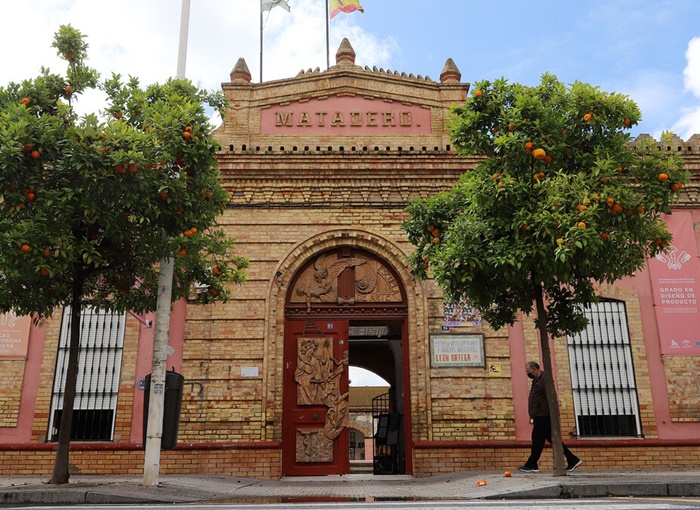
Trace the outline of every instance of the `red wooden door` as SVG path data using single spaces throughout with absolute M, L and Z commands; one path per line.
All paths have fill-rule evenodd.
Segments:
M 348 320 L 286 320 L 285 325 L 282 451 L 283 476 L 307 476 L 349 473 L 349 434 L 347 426 L 349 404 L 348 351 Z

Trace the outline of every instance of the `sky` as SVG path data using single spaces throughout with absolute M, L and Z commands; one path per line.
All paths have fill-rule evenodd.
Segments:
M 263 17 L 263 82 L 294 77 L 300 70 L 325 69 L 328 55 L 333 66 L 340 41 L 347 37 L 356 52 L 356 64 L 429 77 L 437 81 L 447 58 L 453 58 L 465 83 L 502 78 L 534 86 L 547 71 L 567 84 L 580 80 L 631 97 L 642 110 L 642 122 L 632 130 L 633 137 L 643 133 L 659 138 L 662 131 L 672 131 L 685 140 L 700 131 L 700 0 L 502 0 L 498 2 L 467 0 L 360 0 L 365 12 L 339 13 L 330 23 L 328 53 L 326 43 L 325 0 L 289 0 L 290 13 L 278 6 Z M 64 74 L 66 66 L 51 46 L 53 35 L 62 24 L 70 24 L 87 36 L 89 64 L 107 78 L 113 73 L 138 77 L 143 85 L 164 81 L 176 74 L 183 0 L 0 0 L 0 32 L 5 36 L 5 50 L 0 53 L 0 86 L 37 76 L 42 66 Z M 218 91 L 240 57 L 244 58 L 255 82 L 261 81 L 261 21 L 259 0 L 190 0 L 185 76 L 202 88 Z M 101 94 L 95 93 L 80 98 L 76 106 L 83 113 L 103 108 Z

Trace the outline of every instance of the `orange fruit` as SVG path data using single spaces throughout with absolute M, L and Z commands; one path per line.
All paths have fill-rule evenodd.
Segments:
M 545 150 L 541 148 L 537 148 L 537 149 L 532 150 L 532 155 L 535 159 L 540 160 L 541 160 L 545 159 L 546 155 L 546 154 Z
M 129 165 L 129 172 L 132 173 L 132 174 L 137 173 L 138 169 L 135 165 L 131 164 L 133 165 Z
M 576 207 L 576 210 L 579 211 L 583 211 L 587 210 L 587 206 L 586 206 L 582 204 L 578 204 Z
M 72 93 L 72 89 L 70 85 L 69 85 L 67 86 L 66 86 L 64 90 L 65 90 L 66 94 L 70 95 Z
M 212 268 L 212 274 L 216 276 L 216 275 L 220 274 L 221 271 L 219 267 L 216 266 Z M 424 256 L 424 260 L 425 260 L 427 256 Z
M 20 248 L 21 252 L 23 253 L 27 253 L 31 251 L 31 247 L 27 244 L 23 244 Z
M 438 237 L 434 237 L 432 242 L 434 243 L 432 244 L 438 244 L 440 242 L 440 238 Z
M 23 99 L 22 97 L 21 103 L 26 106 L 27 105 L 29 105 L 31 101 L 28 97 L 24 97 Z
M 544 159 L 545 164 L 550 165 L 552 164 L 553 160 L 553 159 L 550 155 L 546 155 Z
M 637 207 L 637 211 L 641 214 L 643 214 L 645 210 L 643 206 L 642 207 L 641 205 Z
M 664 242 L 661 238 L 657 238 L 655 241 L 655 244 L 659 245 L 663 245 L 664 243 Z
M 167 199 L 169 195 L 168 194 L 166 191 L 164 191 L 160 193 L 160 197 L 164 199 Z
M 192 127 L 188 125 L 188 126 L 185 127 L 184 131 L 192 133 L 191 132 L 193 131 Z
M 682 183 L 674 183 L 670 185 L 672 186 L 671 187 L 672 191 L 677 191 L 683 187 Z
M 625 120 L 624 118 L 623 125 L 626 127 L 630 127 L 631 123 L 631 120 L 628 118 L 626 118 Z
M 482 92 L 480 90 L 476 90 L 474 93 L 475 98 L 476 97 L 480 97 L 482 96 Z
M 178 251 L 178 255 L 181 256 L 183 256 L 187 254 L 187 251 L 185 249 L 181 249 Z
M 190 230 L 192 234 L 196 234 L 198 231 L 199 230 L 195 227 L 192 227 Z
M 527 224 L 523 224 L 522 228 L 526 230 L 529 229 L 529 224 L 525 223 Z
M 512 473 L 509 471 L 505 471 L 504 473 L 504 477 L 512 477 Z
M 662 182 L 664 182 L 669 179 L 669 178 L 668 174 L 664 173 L 659 173 L 658 176 L 658 180 Z
M 483 479 L 481 479 L 477 481 L 477 486 L 483 486 L 487 485 L 487 481 Z
M 501 177 L 502 174 L 500 172 L 498 173 L 497 173 L 492 176 L 492 180 L 496 180 Z
M 122 114 L 118 112 L 114 114 L 114 117 L 118 120 L 122 118 Z
M 34 201 L 35 199 L 35 194 L 31 192 L 30 192 L 26 194 L 26 197 L 28 201 Z
M 49 249 L 44 249 L 42 252 L 42 256 L 45 258 L 47 258 L 51 256 L 51 253 Z
M 30 154 L 33 159 L 39 159 L 41 155 L 39 151 L 37 150 L 33 150 Z
M 218 295 L 218 291 L 217 290 L 212 288 L 212 290 L 211 288 L 209 292 L 211 296 L 216 296 Z
M 607 239 L 609 238 L 609 234 L 607 232 L 603 232 L 602 231 L 601 236 L 603 239 Z
M 621 205 L 619 204 L 614 204 L 611 209 L 611 213 L 613 214 L 617 214 L 621 212 L 622 212 L 623 209 Z
M 615 202 L 616 201 L 612 198 L 607 198 L 606 201 L 607 204 L 612 207 Z
M 47 269 L 43 267 L 40 269 L 40 273 L 45 276 L 47 276 L 49 273 Z
M 508 126 L 509 131 L 514 131 L 516 127 L 513 123 L 510 123 Z
M 533 147 L 533 143 L 530 141 L 529 141 L 525 143 L 525 148 L 527 152 L 531 151 Z
M 186 139 L 190 139 L 192 135 L 191 136 L 191 132 L 187 131 L 184 131 L 183 133 L 183 137 Z
M 586 113 L 583 117 L 583 121 L 586 122 L 590 121 L 592 117 L 592 114 L 590 113 Z
M 24 150 L 27 152 L 31 152 L 33 149 L 33 144 L 31 143 L 26 143 L 24 146 Z
M 586 227 L 586 223 L 582 221 L 577 224 L 577 227 L 582 229 Z
M 68 51 L 66 54 L 66 58 L 69 60 L 72 60 L 74 55 L 72 51 Z
M 192 233 L 191 230 L 187 229 L 189 230 L 184 231 L 183 234 L 187 237 L 191 237 Z

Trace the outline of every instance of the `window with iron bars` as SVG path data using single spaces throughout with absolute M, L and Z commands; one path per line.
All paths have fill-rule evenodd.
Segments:
M 91 308 L 84 308 L 81 314 L 81 331 L 78 361 L 79 366 L 71 436 L 71 440 L 80 441 L 113 441 L 123 349 L 126 319 L 126 314 L 111 313 Z M 63 313 L 52 395 L 47 437 L 49 441 L 57 442 L 62 412 L 70 339 L 71 312 L 69 308 L 65 308 Z
M 621 301 L 606 299 L 596 303 L 589 303 L 583 310 L 589 322 L 587 329 L 574 336 L 568 336 L 568 348 L 574 405 L 576 416 L 577 433 L 579 437 L 620 436 L 643 437 L 641 425 L 635 377 L 625 303 Z

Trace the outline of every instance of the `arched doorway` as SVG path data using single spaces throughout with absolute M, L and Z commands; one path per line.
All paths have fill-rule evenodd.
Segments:
M 392 472 L 406 473 L 406 427 L 408 401 L 408 366 L 404 361 L 407 357 L 407 303 L 405 290 L 393 267 L 371 252 L 355 247 L 345 246 L 331 249 L 312 256 L 297 272 L 291 280 L 285 306 L 283 395 L 282 460 L 283 476 L 349 474 L 349 401 L 348 367 L 350 363 L 373 371 L 390 383 L 390 407 L 396 429 L 395 440 L 396 462 Z

